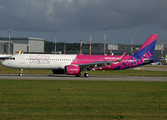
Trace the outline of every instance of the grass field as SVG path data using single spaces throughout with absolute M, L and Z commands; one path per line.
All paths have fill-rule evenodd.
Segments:
M 66 119 L 73 120 L 71 119 L 81 120 L 88 119 L 95 120 L 112 119 L 135 120 L 144 120 L 142 119 L 151 120 L 167 120 L 167 82 L 120 82 L 98 81 L 42 81 L 13 80 L 0 80 L 0 120 L 48 120 Z
M 0 120 L 62 120 L 66 119 L 73 120 L 115 120 L 119 119 L 126 120 L 167 120 L 167 82 L 127 82 L 99 81 L 61 81 L 53 80 L 55 81 L 41 80 L 2 80 L 0 77 Z M 167 76 L 167 72 L 157 71 L 137 71 L 129 69 L 127 70 L 106 71 L 104 72 L 102 71 L 90 72 L 91 75 L 126 75 L 149 76 Z M 24 70 L 24 74 L 52 74 L 52 70 Z M 0 64 L 0 74 L 18 74 L 20 70 L 14 69 L 4 68 Z

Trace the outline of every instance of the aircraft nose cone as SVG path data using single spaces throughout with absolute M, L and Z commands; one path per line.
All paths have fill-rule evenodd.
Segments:
M 3 61 L 1 64 L 2 66 L 7 67 L 8 67 L 8 63 L 9 64 L 7 61 Z
M 5 61 L 1 62 L 1 65 L 4 66 L 4 62 Z

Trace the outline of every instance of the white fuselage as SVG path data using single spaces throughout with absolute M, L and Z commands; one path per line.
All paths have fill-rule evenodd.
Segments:
M 41 54 L 17 54 L 19 55 L 14 55 L 10 57 L 10 59 L 3 61 L 2 64 L 3 66 L 12 68 L 21 69 L 64 69 L 65 64 L 66 65 L 70 65 L 74 59 L 75 59 L 76 55 L 63 55 Z

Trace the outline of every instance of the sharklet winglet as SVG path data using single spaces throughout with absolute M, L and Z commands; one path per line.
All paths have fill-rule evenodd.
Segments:
M 127 50 L 121 57 L 119 60 L 122 60 L 127 53 Z

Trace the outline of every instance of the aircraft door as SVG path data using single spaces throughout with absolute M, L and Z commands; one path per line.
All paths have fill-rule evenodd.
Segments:
M 21 55 L 20 58 L 20 64 L 25 64 L 25 59 L 24 55 Z

